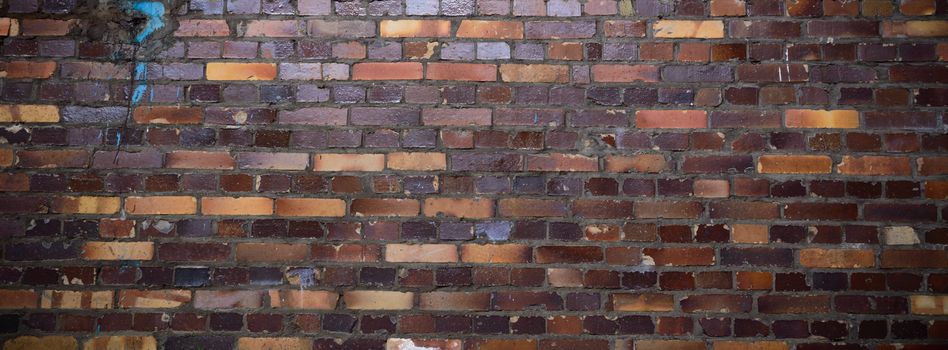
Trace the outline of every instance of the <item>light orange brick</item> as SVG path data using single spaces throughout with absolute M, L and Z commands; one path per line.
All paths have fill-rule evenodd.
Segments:
M 912 167 L 910 158 L 897 156 L 843 156 L 840 163 L 837 166 L 837 170 L 842 174 L 879 176 L 888 175 L 897 175 L 906 176 L 912 174 Z
M 129 214 L 140 215 L 183 215 L 196 213 L 197 202 L 195 198 L 190 196 L 151 196 L 149 197 L 128 197 L 125 201 L 125 209 Z
M 521 244 L 465 244 L 461 246 L 461 261 L 468 263 L 523 263 L 530 262 L 532 257 L 532 247 Z
M 73 214 L 113 214 L 118 212 L 120 208 L 120 198 L 116 197 L 92 196 L 63 196 L 54 198 L 52 205 L 52 212 L 56 213 Z
M 382 154 L 337 154 L 323 153 L 314 156 L 314 170 L 325 172 L 340 172 L 351 171 L 355 172 L 376 171 L 380 171 L 384 170 L 385 164 L 385 156 Z
M 60 115 L 58 107 L 51 105 L 0 105 L 0 122 L 45 123 L 54 123 L 60 121 Z
M 501 76 L 501 80 L 505 82 L 535 82 L 558 83 L 565 83 L 569 82 L 569 66 L 563 65 L 535 64 L 501 64 L 499 70 Z
M 210 80 L 234 81 L 247 80 L 251 81 L 262 80 L 272 80 L 276 78 L 277 72 L 277 65 L 274 63 L 235 63 L 211 62 L 206 64 L 206 78 Z
M 304 290 L 269 290 L 270 308 L 290 309 L 327 310 L 335 309 L 339 299 L 339 293 L 328 291 Z
M 494 39 L 522 39 L 524 35 L 524 27 L 522 22 L 516 21 L 471 20 L 462 20 L 456 34 L 457 38 Z
M 621 293 L 615 293 L 610 296 L 610 306 L 612 311 L 639 312 L 668 312 L 674 310 L 674 296 L 669 294 L 665 294 L 645 293 L 641 294 Z
M 110 241 L 90 241 L 83 244 L 81 257 L 86 260 L 152 260 L 154 256 L 154 242 L 132 242 Z
M 637 155 L 610 155 L 605 157 L 604 161 L 605 171 L 610 172 L 622 172 L 658 173 L 668 169 L 669 165 L 664 155 L 658 154 L 641 154 Z
M 385 261 L 392 262 L 421 263 L 449 263 L 458 261 L 457 246 L 450 244 L 387 244 L 385 247 Z
M 716 38 L 724 38 L 724 26 L 723 21 L 717 20 L 657 20 L 651 25 L 656 38 L 701 38 L 705 39 Z
M 354 290 L 344 292 L 343 297 L 347 309 L 358 310 L 408 310 L 412 308 L 414 304 L 414 292 L 384 291 Z
M 166 155 L 166 167 L 178 169 L 202 169 L 225 170 L 235 169 L 236 165 L 236 161 L 230 153 L 226 152 L 202 151 L 184 151 L 180 150 L 171 152 Z
M 122 308 L 177 308 L 183 306 L 191 301 L 191 291 L 187 290 L 139 290 L 127 289 L 120 291 L 118 306 Z
M 44 309 L 110 309 L 113 305 L 113 291 L 79 291 L 57 290 L 45 290 L 41 297 L 40 307 Z
M 346 205 L 345 201 L 341 199 L 321 198 L 278 198 L 276 201 L 276 214 L 280 216 L 285 216 L 298 217 L 302 216 L 309 217 L 340 217 L 345 215 L 346 211 Z
M 785 122 L 787 127 L 792 128 L 859 128 L 859 112 L 855 110 L 824 110 L 802 109 L 791 109 L 785 111 Z
M 238 339 L 237 346 L 237 350 L 311 350 L 313 347 L 313 338 L 293 337 L 270 337 L 262 338 L 242 337 Z
M 463 218 L 489 218 L 493 216 L 493 200 L 484 198 L 426 198 L 424 201 L 424 212 L 426 216 L 431 217 L 441 216 Z
M 800 250 L 800 264 L 805 267 L 814 268 L 869 268 L 875 266 L 875 254 L 873 250 L 865 249 L 831 249 L 810 248 Z
M 422 79 L 423 71 L 422 63 L 416 62 L 366 62 L 362 63 L 357 63 L 352 66 L 352 80 L 417 80 Z
M 72 336 L 20 336 L 7 340 L 3 344 L 3 350 L 77 350 L 78 344 L 76 338 Z
M 444 153 L 434 152 L 394 152 L 388 154 L 387 164 L 389 169 L 396 170 L 419 171 L 446 170 L 446 157 Z
M 398 38 L 417 37 L 447 37 L 451 36 L 451 22 L 447 20 L 382 20 L 379 24 L 380 33 L 381 37 L 394 37 Z
M 201 199 L 201 212 L 205 215 L 221 215 L 225 216 L 230 215 L 271 215 L 273 212 L 273 199 L 261 197 L 205 197 Z
M 156 339 L 152 336 L 112 335 L 114 336 L 99 336 L 88 339 L 83 343 L 83 350 L 157 350 L 158 348 Z
M 708 119 L 707 112 L 700 110 L 638 110 L 635 114 L 635 124 L 637 128 L 708 128 Z
M 33 289 L 26 290 L 8 289 L 0 290 L 0 309 L 31 309 L 37 307 L 39 296 Z
M 478 82 L 483 82 L 496 81 L 497 76 L 497 66 L 493 64 L 455 63 L 427 63 L 426 79 L 431 80 L 473 81 Z

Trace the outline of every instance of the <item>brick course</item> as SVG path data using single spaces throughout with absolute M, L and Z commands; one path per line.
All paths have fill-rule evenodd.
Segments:
M 381 0 L 189 0 L 162 16 L 166 29 L 145 41 L 157 51 L 141 55 L 147 75 L 133 74 L 129 44 L 93 38 L 100 20 L 89 9 L 99 1 L 0 0 L 0 340 L 3 350 L 195 349 L 218 350 L 430 349 L 449 350 L 935 350 L 948 343 L 948 63 L 948 4 L 943 0 Z M 128 103 L 131 75 L 147 89 L 140 102 Z

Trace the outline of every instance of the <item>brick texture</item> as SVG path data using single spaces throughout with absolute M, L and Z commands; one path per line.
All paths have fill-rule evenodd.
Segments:
M 948 23 L 948 1 L 937 0 L 0 0 L 0 347 L 4 350 L 865 350 L 936 350 L 948 345 Z M 133 45 L 119 34 L 145 25 L 129 5 L 164 6 L 161 24 L 131 60 Z

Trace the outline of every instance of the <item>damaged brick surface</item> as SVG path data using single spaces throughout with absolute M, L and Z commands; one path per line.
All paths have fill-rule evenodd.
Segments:
M 942 0 L 584 0 L 197 0 L 183 1 L 9 0 L 0 2 L 0 339 L 3 349 L 85 349 L 322 350 L 326 349 L 457 350 L 935 350 L 948 342 L 948 115 L 948 4 Z M 160 25 L 140 37 L 157 8 Z

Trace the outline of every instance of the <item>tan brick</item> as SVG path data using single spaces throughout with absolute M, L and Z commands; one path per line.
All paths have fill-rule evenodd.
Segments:
M 484 292 L 428 292 L 419 294 L 419 310 L 446 311 L 484 311 L 489 309 L 491 296 L 490 293 Z
M 237 246 L 236 257 L 237 261 L 248 262 L 260 261 L 261 262 L 298 261 L 306 260 L 309 254 L 310 249 L 308 245 L 304 244 L 263 243 L 239 243 Z
M 569 82 L 569 67 L 565 65 L 531 64 L 501 64 L 499 69 L 502 81 L 507 82 L 536 82 L 559 83 L 565 83 Z
M 150 197 L 128 197 L 125 201 L 125 206 L 127 213 L 135 215 L 178 215 L 195 214 L 197 205 L 195 197 L 185 196 L 152 196 Z
M 724 38 L 724 25 L 722 21 L 718 20 L 658 20 L 653 23 L 652 27 L 656 38 Z
M 761 155 L 758 160 L 756 169 L 758 173 L 791 174 L 824 174 L 832 172 L 832 160 L 829 156 L 815 155 Z
M 75 338 L 71 336 L 44 336 L 40 337 L 32 336 L 21 336 L 7 340 L 3 345 L 3 350 L 78 350 L 78 344 Z
M 235 63 L 209 62 L 206 67 L 206 76 L 208 80 L 272 80 L 276 78 L 277 70 L 277 65 L 274 63 Z
M 422 63 L 416 62 L 367 62 L 363 63 L 357 63 L 352 66 L 352 80 L 418 80 L 423 78 L 423 68 Z
M 197 290 L 194 292 L 193 305 L 196 309 L 237 309 L 249 308 L 253 309 L 261 307 L 263 303 L 264 292 L 259 290 Z
M 464 218 L 489 218 L 493 216 L 493 200 L 484 198 L 427 198 L 424 202 L 424 212 L 426 216 L 432 217 L 441 216 Z
M 11 122 L 34 123 L 55 123 L 60 121 L 60 115 L 59 110 L 56 106 L 50 105 L 0 105 L 0 122 L 8 123 Z
M 40 307 L 44 309 L 110 309 L 113 305 L 113 291 L 76 291 L 54 290 L 45 290 L 41 297 Z
M 492 263 L 496 264 L 509 263 L 525 263 L 531 261 L 532 253 L 532 247 L 521 244 L 465 244 L 461 246 L 461 261 L 468 263 Z
M 522 22 L 516 21 L 471 20 L 462 20 L 457 31 L 456 38 L 500 39 L 522 39 L 524 34 L 524 27 Z
M 414 262 L 421 263 L 443 263 L 458 262 L 457 246 L 450 244 L 385 244 L 385 261 L 392 262 L 403 262 L 410 263 Z
M 769 242 L 768 226 L 764 225 L 750 224 L 735 224 L 732 228 L 732 241 L 736 243 L 765 243 Z
M 447 20 L 383 20 L 379 22 L 380 33 L 381 37 L 396 37 L 400 38 L 413 37 L 447 37 L 451 36 L 451 22 Z
M 910 297 L 911 305 L 911 312 L 914 314 L 929 315 L 948 315 L 948 296 L 944 295 L 914 295 Z
M 276 214 L 280 216 L 296 216 L 319 217 L 338 217 L 345 216 L 346 212 L 346 205 L 345 201 L 340 199 L 318 198 L 278 198 L 276 201 Z
M 830 249 L 810 248 L 800 250 L 800 264 L 805 267 L 816 268 L 870 268 L 875 266 L 875 251 L 866 249 Z
M 339 298 L 339 293 L 328 291 L 298 290 L 269 290 L 270 308 L 291 309 L 302 309 L 331 310 L 335 309 Z
M 323 153 L 314 156 L 314 171 L 319 171 L 330 172 L 334 171 L 338 172 L 349 171 L 380 171 L 384 170 L 385 162 L 385 158 L 383 154 L 337 154 Z
M 257 197 L 205 197 L 201 199 L 201 212 L 205 215 L 271 215 L 273 212 L 273 200 L 269 198 Z
M 86 340 L 83 344 L 83 350 L 157 350 L 157 340 L 152 336 L 99 336 Z
M 610 295 L 611 310 L 616 311 L 641 312 L 668 312 L 674 310 L 674 296 L 666 294 L 651 294 L 647 293 L 643 294 L 615 293 Z
M 120 199 L 116 197 L 82 196 L 64 196 L 62 197 L 57 197 L 53 200 L 52 207 L 52 211 L 56 213 L 71 214 L 113 214 L 118 212 L 120 207 Z
M 904 175 L 902 176 L 912 175 L 912 166 L 909 157 L 887 156 L 843 156 L 837 167 L 840 174 L 863 175 Z
M 439 170 L 446 170 L 446 157 L 444 153 L 434 152 L 394 152 L 388 154 L 388 168 L 394 170 L 424 171 Z
M 658 173 L 668 169 L 669 165 L 664 155 L 658 154 L 641 154 L 628 156 L 620 155 L 610 155 L 604 157 L 604 169 L 608 172 L 618 172 L 622 173 L 627 172 Z
M 4 290 L 0 290 L 0 309 L 29 309 L 36 308 L 40 296 L 33 290 L 24 290 L 6 289 Z
M 81 257 L 86 260 L 152 260 L 154 256 L 154 242 L 120 242 L 116 241 L 100 242 L 89 241 L 85 243 L 82 248 L 82 253 Z
M 234 169 L 236 166 L 236 161 L 230 153 L 226 152 L 190 151 L 174 151 L 166 155 L 166 168 L 189 169 L 203 169 L 226 170 Z
M 417 200 L 409 199 L 381 198 L 361 198 L 352 200 L 351 209 L 351 214 L 355 216 L 396 216 L 403 217 L 418 216 L 420 209 L 420 205 Z
M 344 292 L 343 298 L 347 309 L 358 310 L 408 310 L 412 308 L 414 303 L 414 292 L 380 291 L 354 290 Z
M 791 109 L 785 111 L 785 118 L 786 126 L 790 128 L 859 128 L 859 113 L 855 110 L 823 110 L 801 109 Z
M 182 306 L 191 301 L 191 292 L 187 290 L 134 290 L 129 289 L 125 290 L 120 290 L 118 307 L 125 308 L 177 308 Z
M 242 337 L 238 339 L 237 350 L 311 350 L 313 347 L 313 340 L 309 338 L 273 337 L 275 338 L 259 338 Z

